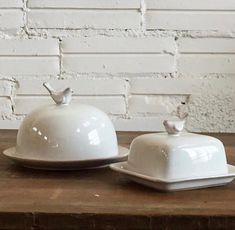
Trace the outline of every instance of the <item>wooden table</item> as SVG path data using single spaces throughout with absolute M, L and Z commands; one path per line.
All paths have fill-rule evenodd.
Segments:
M 94 170 L 66 172 L 48 172 L 37 170 L 25 169 L 16 165 L 3 156 L 0 156 L 0 229 L 29 229 L 33 230 L 40 229 L 80 229 L 84 230 L 89 229 L 159 229 L 178 229 L 182 230 L 187 229 L 235 229 L 235 182 L 223 187 L 217 187 L 206 189 L 168 193 L 162 193 L 126 180 L 123 176 L 106 168 Z M 6 148 L 15 145 L 16 131 L 0 131 L 0 147 L 1 151 Z M 221 136 L 226 143 L 226 147 L 229 163 L 235 164 L 235 146 L 231 144 L 235 143 L 235 135 Z M 121 134 L 120 139 L 124 140 Z

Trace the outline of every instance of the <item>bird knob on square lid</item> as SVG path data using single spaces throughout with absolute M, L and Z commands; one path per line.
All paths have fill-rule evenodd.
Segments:
M 163 123 L 167 132 L 145 134 L 137 137 L 132 141 L 128 158 L 128 163 L 126 167 L 129 170 L 147 176 L 164 179 L 165 180 L 188 179 L 198 177 L 203 177 L 204 178 L 216 175 L 222 175 L 227 173 L 228 171 L 226 156 L 223 144 L 220 140 L 210 136 L 196 134 L 188 132 L 183 132 L 185 121 L 182 117 L 178 120 L 165 120 Z
M 182 132 L 184 128 L 185 120 L 172 121 L 168 120 L 164 120 L 163 124 L 168 134 L 173 135 L 180 135 L 180 132 Z

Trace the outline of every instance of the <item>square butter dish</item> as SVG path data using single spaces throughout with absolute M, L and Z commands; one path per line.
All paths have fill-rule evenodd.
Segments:
M 213 137 L 185 132 L 182 132 L 184 125 L 184 121 L 164 121 L 166 132 L 141 135 L 133 140 L 130 147 L 130 152 L 128 157 L 128 161 L 120 163 L 111 164 L 110 168 L 123 174 L 133 181 L 159 190 L 166 191 L 182 190 L 193 189 L 223 185 L 232 181 L 235 176 L 235 167 L 227 164 L 227 161 L 224 147 L 221 141 Z

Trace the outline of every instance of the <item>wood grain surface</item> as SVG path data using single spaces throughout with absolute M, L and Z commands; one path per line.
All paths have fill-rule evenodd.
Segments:
M 79 171 L 61 172 L 57 171 L 55 172 L 25 169 L 15 164 L 1 155 L 0 158 L 0 229 L 86 229 L 150 229 L 181 229 L 235 229 L 235 181 L 226 186 L 196 190 L 167 193 L 162 193 L 129 181 L 121 175 L 106 168 Z M 216 135 L 225 142 L 228 161 L 231 164 L 235 164 L 235 135 Z M 6 148 L 15 145 L 16 131 L 0 131 L 0 146 L 1 152 Z M 119 141 L 126 144 L 136 135 L 132 133 L 119 133 Z

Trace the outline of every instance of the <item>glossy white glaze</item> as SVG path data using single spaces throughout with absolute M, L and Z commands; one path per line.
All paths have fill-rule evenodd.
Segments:
M 154 177 L 159 177 L 168 180 L 182 178 L 205 177 L 227 173 L 227 162 L 224 147 L 221 141 L 215 138 L 208 136 L 189 133 L 185 132 L 175 134 L 165 133 L 159 133 L 142 135 L 134 139 L 131 145 L 128 160 L 128 169 L 146 175 Z
M 148 176 L 129 170 L 126 162 L 118 162 L 120 163 L 115 163 L 110 165 L 111 169 L 120 173 L 121 173 L 131 180 L 146 186 L 159 190 L 168 192 L 172 191 L 197 189 L 216 186 L 221 186 L 231 182 L 235 177 L 235 167 L 231 165 L 227 165 L 228 173 L 217 175 L 213 175 L 206 177 L 200 177 L 182 178 L 170 180 L 166 180 L 165 178 Z
M 168 134 L 177 135 L 179 135 L 182 131 L 184 128 L 185 120 L 174 121 L 170 121 L 166 120 L 163 123 L 163 124 Z
M 51 105 L 44 106 L 33 111 L 24 119 L 19 129 L 17 137 L 16 153 L 17 157 L 47 161 L 64 161 L 62 160 L 70 161 L 89 160 L 94 159 L 96 160 L 118 156 L 118 149 L 116 133 L 112 123 L 108 116 L 103 112 L 95 107 L 83 104 L 69 104 L 71 98 L 72 90 L 69 88 L 61 92 L 54 91 L 48 83 L 44 83 L 44 85 L 49 91 L 52 98 L 56 103 Z
M 32 159 L 28 157 L 24 159 L 24 156 L 17 154 L 15 146 L 7 149 L 3 151 L 3 155 L 4 155 L 15 162 L 25 167 L 32 168 L 50 170 L 76 170 L 93 168 L 102 167 L 106 166 L 112 163 L 117 162 L 126 161 L 129 151 L 130 150 L 126 148 L 121 146 L 118 146 L 118 154 L 117 156 L 101 158 L 97 159 L 81 160 L 57 160 L 59 159 L 52 160 L 36 159 Z
M 80 104 L 73 104 L 69 105 L 52 105 L 44 106 L 34 111 L 27 116 L 22 123 L 17 136 L 17 147 L 16 145 L 17 154 L 21 154 L 26 158 L 49 160 L 81 160 L 96 159 L 115 156 L 118 154 L 118 148 L 116 134 L 113 126 L 110 120 L 106 114 L 92 106 Z

